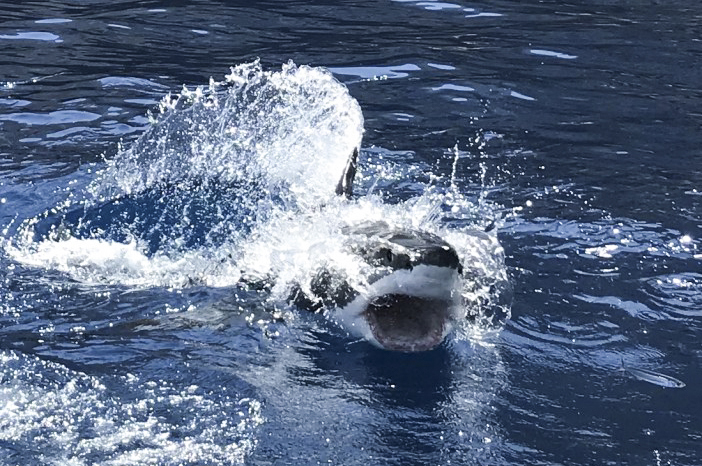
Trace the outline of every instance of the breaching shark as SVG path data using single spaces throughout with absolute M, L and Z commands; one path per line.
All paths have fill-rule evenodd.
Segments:
M 324 306 L 332 310 L 331 314 L 349 332 L 381 348 L 397 351 L 412 352 L 431 350 L 440 345 L 451 330 L 455 319 L 464 313 L 460 290 L 463 268 L 456 250 L 447 242 L 435 234 L 417 229 L 394 228 L 384 222 L 371 222 L 347 227 L 344 232 L 354 240 L 350 242 L 352 251 L 373 267 L 373 273 L 362 293 L 355 290 L 345 281 L 325 271 L 316 277 L 310 287 L 317 300 L 313 301 L 298 290 L 294 299 L 295 303 L 302 307 L 312 308 Z M 352 196 L 354 179 L 358 165 L 358 147 L 349 158 L 336 188 L 336 194 L 348 198 Z
M 445 240 L 433 233 L 419 229 L 394 227 L 383 221 L 376 221 L 344 226 L 342 233 L 349 239 L 347 243 L 351 253 L 363 259 L 372 271 L 361 288 L 352 286 L 347 277 L 339 276 L 328 270 L 320 271 L 311 282 L 307 294 L 297 287 L 288 299 L 300 308 L 316 311 L 324 309 L 351 334 L 364 339 L 378 347 L 401 352 L 414 352 L 434 349 L 441 344 L 459 319 L 466 317 L 466 307 L 461 294 L 464 270 L 456 250 Z M 37 237 L 41 239 L 52 235 L 56 238 L 70 237 L 73 229 L 83 224 L 95 226 L 102 218 L 111 219 L 131 205 L 129 194 L 106 203 L 84 222 L 87 212 L 85 205 L 67 213 L 49 214 L 34 225 Z M 349 157 L 335 191 L 338 196 L 349 199 L 353 196 L 353 183 L 358 167 L 359 149 L 355 148 Z M 253 288 L 268 286 L 256 278 L 242 274 L 242 283 Z M 189 284 L 201 283 L 195 278 L 191 278 Z

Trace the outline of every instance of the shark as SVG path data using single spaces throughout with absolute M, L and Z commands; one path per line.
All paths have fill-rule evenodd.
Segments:
M 312 299 L 298 290 L 292 300 L 300 307 L 316 309 L 324 307 L 351 334 L 364 339 L 378 347 L 392 351 L 415 352 L 431 350 L 440 345 L 451 331 L 457 318 L 465 314 L 460 290 L 463 268 L 457 251 L 446 241 L 434 233 L 418 229 L 394 227 L 383 221 L 375 221 L 346 226 L 343 233 L 348 236 L 351 252 L 361 257 L 372 269 L 368 282 L 361 290 L 352 287 L 345 279 L 323 270 L 311 283 Z M 349 199 L 353 196 L 353 183 L 358 167 L 358 147 L 351 154 L 336 187 L 336 195 Z

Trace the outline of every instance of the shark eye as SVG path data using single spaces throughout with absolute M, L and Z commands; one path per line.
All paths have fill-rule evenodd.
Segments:
M 383 248 L 378 250 L 375 256 L 376 259 L 381 266 L 391 266 L 395 257 L 391 250 L 387 248 Z
M 393 261 L 394 256 L 392 252 L 388 249 L 386 252 L 385 257 L 389 264 L 390 263 Z

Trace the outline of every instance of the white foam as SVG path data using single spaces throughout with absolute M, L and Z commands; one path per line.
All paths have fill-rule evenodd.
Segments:
M 334 189 L 352 149 L 360 144 L 363 131 L 363 116 L 356 100 L 327 70 L 288 64 L 278 71 L 263 71 L 258 62 L 236 66 L 223 82 L 212 81 L 209 87 L 185 91 L 165 97 L 150 129 L 128 148 L 121 151 L 81 194 L 72 192 L 70 199 L 50 211 L 54 220 L 79 205 L 87 211 L 108 205 L 106 210 L 97 210 L 77 224 L 62 224 L 46 237 L 36 238 L 34 227 L 42 220 L 29 218 L 3 246 L 12 259 L 34 267 L 58 271 L 79 282 L 140 287 L 233 286 L 243 278 L 272 282 L 271 300 L 285 301 L 295 287 L 312 297 L 311 282 L 323 268 L 341 275 L 357 292 L 368 295 L 372 266 L 350 252 L 348 226 L 381 221 L 396 229 L 423 230 L 446 239 L 456 250 L 470 277 L 457 285 L 463 300 L 476 308 L 495 297 L 490 285 L 507 279 L 503 253 L 495 235 L 474 232 L 468 227 L 487 209 L 482 199 L 477 206 L 455 191 L 426 186 L 423 194 L 398 204 L 387 204 L 379 194 L 348 201 L 335 196 Z M 128 220 L 109 217 L 122 199 L 143 199 L 148 211 L 150 202 L 168 208 L 161 218 Z M 206 240 L 211 232 L 226 240 L 184 247 L 191 231 L 204 228 Z M 405 165 L 396 169 L 376 170 L 376 176 L 391 181 L 409 176 Z M 207 222 L 198 221 L 198 209 L 213 207 Z M 99 228 L 111 228 L 129 239 L 118 241 Z M 84 228 L 91 218 L 100 218 L 107 226 Z M 144 238 L 162 237 L 155 250 Z M 447 219 L 460 226 L 447 227 Z
M 98 378 L 70 370 L 60 365 L 8 351 L 0 352 L 0 364 L 3 368 L 0 384 L 0 443 L 11 443 L 26 461 L 36 451 L 36 460 L 44 464 L 67 465 L 85 465 L 172 464 L 195 465 L 202 464 L 219 465 L 242 464 L 256 446 L 255 431 L 264 421 L 261 415 L 261 404 L 256 400 L 237 397 L 234 393 L 218 395 L 205 392 L 197 386 L 177 387 L 165 381 L 143 379 L 134 375 L 128 375 L 110 383 L 109 387 L 120 386 L 120 392 L 116 393 Z M 164 416 L 162 412 L 172 413 L 173 421 Z
M 148 256 L 137 242 L 121 243 L 108 240 L 70 238 L 62 241 L 44 240 L 29 247 L 21 248 L 10 245 L 6 249 L 11 258 L 31 266 L 64 272 L 73 279 L 82 283 L 95 285 L 116 284 L 142 288 L 151 287 L 161 287 L 178 288 L 192 284 L 210 284 L 216 286 L 232 286 L 240 280 L 240 272 L 230 264 L 222 263 L 215 275 L 210 274 L 215 259 L 201 251 L 191 251 L 174 258 L 160 254 Z
M 234 67 L 224 82 L 211 81 L 208 88 L 185 89 L 176 95 L 168 95 L 161 104 L 162 114 L 153 119 L 154 125 L 134 144 L 117 156 L 91 189 L 97 197 L 117 189 L 121 192 L 134 193 L 159 183 L 183 180 L 206 180 L 215 178 L 246 183 L 263 181 L 265 190 L 283 187 L 299 206 L 316 205 L 334 195 L 334 188 L 353 149 L 360 146 L 363 130 L 363 116 L 358 102 L 349 95 L 348 89 L 324 69 L 286 63 L 280 71 L 263 71 L 258 61 Z

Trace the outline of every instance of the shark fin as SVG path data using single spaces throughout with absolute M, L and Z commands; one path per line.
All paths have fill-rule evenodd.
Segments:
M 335 191 L 337 195 L 342 195 L 347 198 L 351 197 L 353 190 L 353 181 L 356 174 L 358 163 L 358 148 L 354 148 L 354 149 L 348 160 L 343 173 L 338 183 Z

